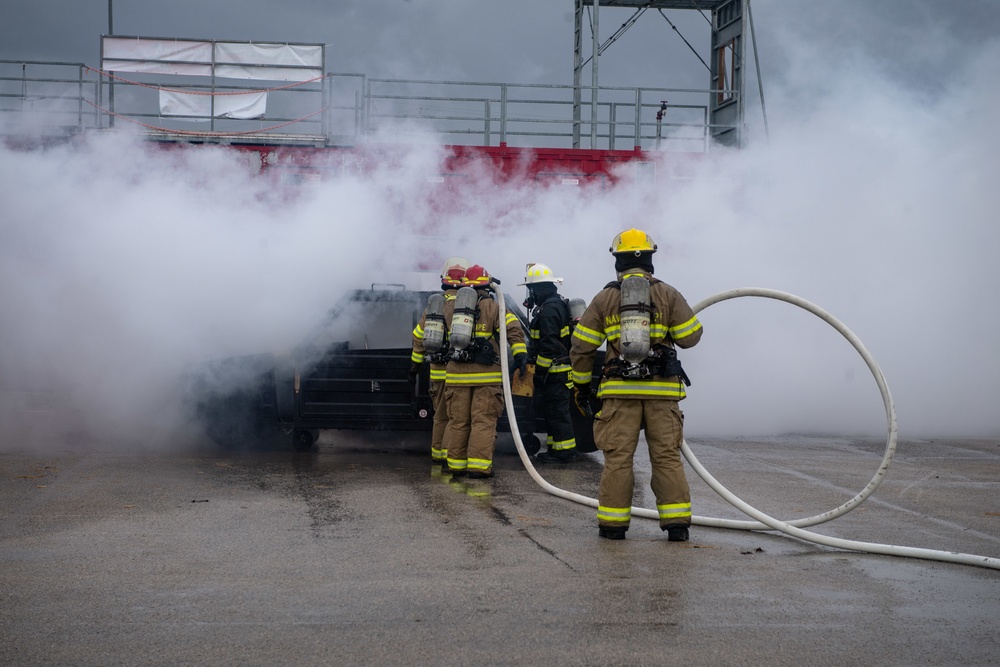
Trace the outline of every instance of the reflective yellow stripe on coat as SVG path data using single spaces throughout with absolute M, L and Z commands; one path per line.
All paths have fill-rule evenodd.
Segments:
M 446 375 L 446 383 L 449 385 L 462 386 L 466 385 L 471 386 L 495 384 L 502 384 L 502 371 L 489 372 L 469 373 L 451 373 Z
M 613 378 L 603 378 L 597 392 L 598 398 L 632 397 L 667 398 L 677 400 L 683 399 L 687 395 L 683 383 L 659 380 L 628 380 Z

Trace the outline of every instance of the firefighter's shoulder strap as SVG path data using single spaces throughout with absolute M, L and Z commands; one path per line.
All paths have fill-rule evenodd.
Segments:
M 573 318 L 569 299 L 561 295 L 558 295 L 558 303 L 557 307 L 559 311 L 560 320 L 559 327 L 560 332 L 564 330 L 568 331 L 568 337 L 571 337 L 575 329 L 576 323 Z M 560 336 L 561 340 L 564 340 L 564 337 Z
M 622 281 L 618 280 L 614 280 L 616 281 L 611 281 L 604 286 L 604 289 L 608 289 L 611 288 L 620 290 L 621 288 Z M 661 282 L 663 282 L 653 276 L 647 277 L 648 282 L 652 285 Z
M 568 323 L 572 325 L 571 318 L 570 302 L 568 298 L 558 294 L 558 305 L 561 318 L 561 323 L 564 325 Z

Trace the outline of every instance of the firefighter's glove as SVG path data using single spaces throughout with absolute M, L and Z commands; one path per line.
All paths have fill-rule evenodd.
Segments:
M 574 404 L 577 410 L 585 417 L 589 418 L 593 417 L 593 411 L 590 403 L 591 393 L 592 389 L 590 383 L 574 383 L 574 389 L 573 394 Z
M 526 353 L 521 353 L 514 355 L 513 360 L 514 369 L 519 375 L 519 377 L 524 378 L 527 373 L 528 358 Z
M 421 369 L 421 364 L 416 363 L 412 362 L 409 369 L 408 374 L 408 379 L 409 383 L 415 385 Z

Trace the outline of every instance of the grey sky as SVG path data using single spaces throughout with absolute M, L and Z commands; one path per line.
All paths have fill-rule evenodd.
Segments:
M 114 31 L 120 35 L 328 43 L 328 67 L 332 71 L 365 73 L 369 76 L 538 83 L 568 83 L 572 77 L 572 0 L 391 0 L 387 2 L 292 0 L 201 1 L 117 0 L 114 4 Z M 955 62 L 969 58 L 979 45 L 1000 33 L 1000 7 L 994 0 L 964 0 L 958 3 L 939 0 L 841 0 L 837 2 L 802 2 L 790 0 L 755 0 L 752 4 L 765 82 L 779 80 L 796 67 L 787 50 L 796 41 L 808 42 L 827 56 L 824 67 L 833 67 L 853 54 L 873 55 L 894 75 L 932 87 L 945 79 Z M 0 25 L 0 59 L 64 60 L 98 66 L 100 35 L 108 31 L 108 1 L 100 0 L 4 0 Z M 694 58 L 669 24 L 654 12 L 649 12 L 601 57 L 601 78 L 604 85 L 671 85 L 704 85 Z M 702 50 L 707 44 L 707 23 L 692 11 L 674 11 L 666 13 L 688 40 Z M 599 39 L 605 39 L 632 15 L 630 9 L 603 8 Z

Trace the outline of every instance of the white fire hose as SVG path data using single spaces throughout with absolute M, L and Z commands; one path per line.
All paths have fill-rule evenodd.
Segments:
M 875 378 L 884 402 L 887 422 L 887 441 L 881 464 L 870 482 L 853 498 L 836 508 L 815 516 L 785 522 L 774 518 L 753 507 L 728 490 L 703 467 L 686 442 L 682 440 L 682 451 L 687 462 L 717 494 L 756 521 L 740 521 L 716 518 L 692 516 L 692 524 L 746 530 L 772 529 L 809 542 L 847 550 L 941 561 L 1000 569 L 1000 558 L 920 548 L 856 541 L 825 536 L 800 528 L 826 522 L 844 514 L 858 506 L 872 494 L 885 476 L 895 451 L 897 439 L 897 423 L 895 409 L 885 378 L 874 359 L 856 335 L 828 312 L 806 300 L 791 294 L 766 288 L 742 288 L 719 293 L 700 302 L 694 308 L 695 313 L 723 300 L 751 296 L 769 298 L 787 302 L 809 311 L 824 320 L 844 336 L 860 354 Z M 599 505 L 597 499 L 561 489 L 549 483 L 538 473 L 524 447 L 517 424 L 510 385 L 505 321 L 506 311 L 503 294 L 499 286 L 495 285 L 500 314 L 501 366 L 505 403 L 511 431 L 519 456 L 530 475 L 542 488 L 553 495 L 595 508 Z M 659 519 L 657 510 L 632 507 L 632 516 Z

